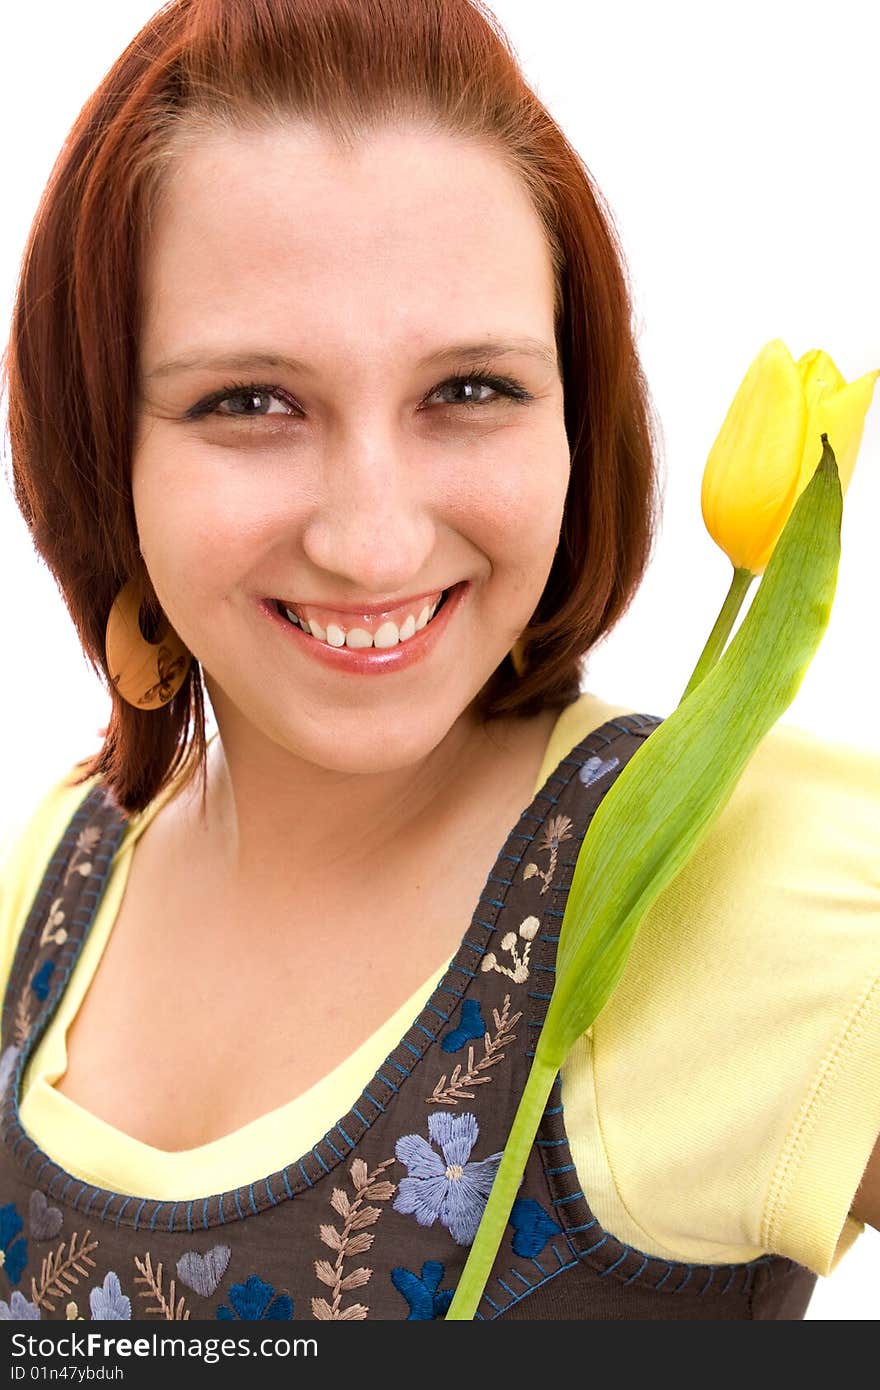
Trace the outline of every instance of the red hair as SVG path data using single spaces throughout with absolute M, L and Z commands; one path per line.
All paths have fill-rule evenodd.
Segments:
M 85 105 L 58 156 L 34 219 L 22 261 L 4 365 L 15 498 L 38 550 L 59 584 L 86 655 L 111 690 L 112 708 L 103 748 L 82 764 L 75 786 L 98 774 L 124 811 L 142 810 L 181 768 L 205 770 L 204 688 L 197 660 L 176 696 L 158 711 L 139 711 L 122 700 L 110 684 L 103 647 L 108 612 L 122 584 L 135 576 L 147 597 L 145 613 L 159 609 L 138 546 L 130 483 L 130 462 L 138 388 L 142 266 L 151 216 L 169 161 L 206 130 L 259 128 L 293 119 L 308 119 L 330 130 L 344 146 L 388 123 L 409 123 L 488 146 L 520 177 L 545 228 L 556 281 L 556 320 L 571 468 L 559 547 L 542 596 L 523 638 L 527 670 L 519 678 L 505 657 L 476 700 L 483 720 L 560 708 L 579 694 L 583 658 L 627 610 L 650 559 L 660 510 L 655 453 L 658 428 L 636 352 L 627 272 L 610 215 L 584 163 L 523 78 L 513 50 L 493 14 L 478 0 L 171 0 L 138 32 Z

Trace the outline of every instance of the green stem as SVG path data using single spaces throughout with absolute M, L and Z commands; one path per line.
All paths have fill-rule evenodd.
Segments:
M 680 703 L 699 685 L 703 678 L 714 666 L 724 651 L 726 642 L 749 587 L 756 575 L 746 569 L 734 567 L 733 580 L 718 617 L 696 666 L 681 698 Z
M 503 1235 L 549 1095 L 559 1070 L 558 1064 L 542 1060 L 539 1048 L 533 1061 L 483 1216 L 451 1304 L 446 1314 L 446 1320 L 471 1320 L 480 1301 Z

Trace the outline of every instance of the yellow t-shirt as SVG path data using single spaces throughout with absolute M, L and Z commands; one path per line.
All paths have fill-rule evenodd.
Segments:
M 776 1252 L 827 1275 L 865 1227 L 847 1215 L 880 1127 L 880 755 L 778 724 L 759 746 L 728 802 L 694 855 L 645 916 L 616 992 L 561 1069 L 565 1120 L 580 1185 L 604 1229 L 645 1253 L 699 1263 L 739 1262 Z M 80 1180 L 127 1193 L 182 1200 L 247 1184 L 312 1147 L 348 1109 L 423 1008 L 448 967 L 446 962 L 353 1054 L 304 1094 L 221 1139 L 188 1151 L 164 1152 L 127 1136 L 64 1097 L 52 1085 L 66 1070 L 66 1035 L 107 943 L 123 893 L 134 844 L 170 795 L 172 786 L 129 823 L 114 858 L 96 918 L 55 1014 L 24 1075 L 21 1122 L 39 1147 Z M 16 944 L 49 857 L 92 782 L 70 789 L 63 778 L 45 795 L 0 862 L 0 977 L 5 985 Z M 535 792 L 572 747 L 607 719 L 631 711 L 585 694 L 560 715 L 548 745 Z

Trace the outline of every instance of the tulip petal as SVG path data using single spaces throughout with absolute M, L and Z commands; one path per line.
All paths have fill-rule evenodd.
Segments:
M 796 365 L 800 375 L 808 410 L 812 407 L 821 396 L 834 393 L 842 389 L 847 383 L 830 356 L 821 349 L 814 349 L 803 354 Z M 817 456 L 821 457 L 821 447 Z
M 871 403 L 876 382 L 880 372 L 871 371 L 833 393 L 819 396 L 808 413 L 804 452 L 801 464 L 798 495 L 809 482 L 822 454 L 821 434 L 826 433 L 837 461 L 842 489 L 845 493 L 853 473 L 863 433 L 866 413 Z
M 807 415 L 800 373 L 782 339 L 774 339 L 765 346 L 751 364 L 733 400 L 705 465 L 701 496 L 702 515 L 708 531 L 736 567 L 759 573 L 764 567 L 794 504 L 804 446 Z

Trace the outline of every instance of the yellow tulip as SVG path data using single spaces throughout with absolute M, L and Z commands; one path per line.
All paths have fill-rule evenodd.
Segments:
M 796 363 L 782 339 L 774 339 L 755 357 L 738 390 L 710 452 L 704 472 L 701 499 L 703 519 L 710 534 L 736 568 L 754 575 L 762 574 L 798 498 L 814 474 L 822 454 L 821 434 L 826 433 L 836 458 L 842 490 L 846 491 L 855 466 L 866 415 L 880 370 L 871 371 L 848 384 L 828 354 L 821 350 L 808 351 Z

